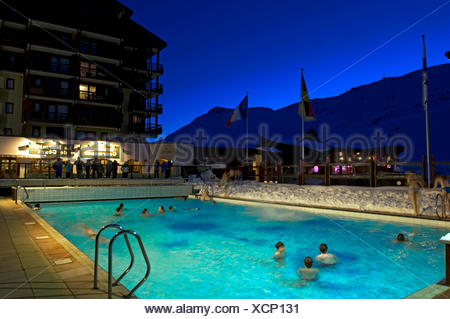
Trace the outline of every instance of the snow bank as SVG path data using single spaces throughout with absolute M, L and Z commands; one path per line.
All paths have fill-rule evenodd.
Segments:
M 389 213 L 413 215 L 412 205 L 408 195 L 408 189 L 405 187 L 381 187 L 377 188 L 346 186 L 303 186 L 284 184 L 262 183 L 251 181 L 246 181 L 239 184 L 235 183 L 230 185 L 228 189 L 229 198 L 234 198 L 269 201 L 283 203 L 311 206 L 331 207 L 345 210 L 347 209 L 365 211 L 373 211 Z M 418 194 L 419 202 L 419 206 L 421 214 L 429 216 L 435 216 L 435 201 L 438 191 L 431 191 L 423 189 Z M 199 180 L 191 181 L 195 189 L 208 189 L 209 193 L 215 196 L 224 196 L 224 188 L 219 186 L 219 182 L 204 182 Z

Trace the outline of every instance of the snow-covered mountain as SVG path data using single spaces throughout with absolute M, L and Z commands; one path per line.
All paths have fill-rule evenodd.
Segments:
M 380 129 L 389 138 L 404 136 L 408 137 L 413 143 L 412 160 L 419 160 L 426 150 L 425 131 L 425 115 L 422 105 L 422 80 L 421 69 L 399 77 L 384 78 L 379 81 L 356 87 L 338 96 L 312 100 L 313 107 L 316 114 L 317 121 L 305 123 L 306 130 L 311 129 L 316 131 L 320 139 L 327 140 L 322 134 L 323 123 L 329 127 L 329 134 L 340 135 L 345 141 L 356 134 L 362 135 L 369 139 Z M 431 153 L 435 155 L 436 160 L 450 160 L 450 64 L 444 64 L 428 68 L 429 90 L 429 107 L 431 147 Z M 299 135 L 300 129 L 300 119 L 297 114 L 298 102 L 277 110 L 261 107 L 253 107 L 249 109 L 249 133 L 258 136 L 260 124 L 265 123 L 268 128 L 267 138 L 279 134 L 283 141 L 293 143 L 294 137 Z M 182 137 L 185 142 L 187 137 L 194 136 L 201 128 L 209 138 L 204 144 L 211 142 L 211 137 L 221 135 L 227 135 L 236 140 L 245 134 L 245 120 L 239 121 L 228 128 L 224 125 L 233 110 L 228 108 L 214 107 L 209 112 L 198 117 L 189 124 L 169 135 L 165 140 L 174 141 Z M 193 140 L 194 144 L 198 144 L 198 140 Z

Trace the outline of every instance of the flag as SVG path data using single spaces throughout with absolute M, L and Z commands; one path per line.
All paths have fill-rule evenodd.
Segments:
M 301 102 L 300 100 L 299 105 L 298 114 L 306 121 L 311 121 L 315 120 L 315 116 L 311 103 L 309 99 L 307 90 L 305 82 L 303 75 L 303 70 L 302 68 L 301 75 Z
M 228 119 L 227 123 L 226 124 L 227 127 L 231 126 L 231 124 L 242 119 L 247 118 L 248 112 L 248 95 L 246 95 L 246 96 L 236 108 Z
M 425 40 L 424 36 L 422 36 L 423 44 L 423 65 L 422 72 L 423 92 L 423 106 L 426 110 L 428 107 L 428 85 L 427 68 L 426 55 L 425 44 Z

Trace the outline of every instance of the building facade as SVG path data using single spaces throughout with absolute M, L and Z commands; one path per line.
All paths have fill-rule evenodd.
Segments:
M 120 136 L 156 137 L 163 132 L 157 116 L 163 113 L 159 98 L 163 91 L 159 78 L 164 71 L 159 59 L 160 51 L 166 47 L 166 43 L 131 19 L 132 10 L 114 0 L 99 0 L 95 1 L 81 0 L 59 1 L 50 0 L 34 1 L 15 0 L 9 2 L 13 9 L 0 3 L 0 135 L 43 139 L 94 140 L 104 141 Z

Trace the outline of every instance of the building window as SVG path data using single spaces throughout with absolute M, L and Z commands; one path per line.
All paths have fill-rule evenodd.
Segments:
M 79 98 L 83 100 L 93 100 L 95 99 L 96 91 L 96 86 L 93 86 L 84 84 L 80 84 L 79 87 Z
M 12 103 L 5 103 L 5 113 L 12 114 L 14 111 L 14 104 Z
M 65 81 L 61 81 L 60 84 L 60 94 L 65 97 L 68 97 L 69 95 L 69 82 Z
M 36 78 L 34 81 L 35 88 L 36 87 L 40 87 L 41 85 L 41 79 L 40 78 Z
M 96 132 L 90 131 L 77 131 L 76 134 L 76 139 L 81 140 L 95 140 L 96 138 Z
M 33 126 L 32 129 L 32 137 L 40 137 L 41 135 L 41 127 L 39 126 Z
M 39 112 L 41 111 L 41 107 L 40 103 L 35 103 L 33 106 L 33 111 L 35 112 Z
M 97 65 L 95 64 L 83 61 L 81 62 L 80 63 L 80 76 L 83 77 L 88 77 L 95 78 L 97 75 Z
M 69 63 L 70 63 L 69 59 L 65 58 L 53 57 L 51 57 L 50 66 L 50 70 L 54 72 L 68 73 L 69 71 Z
M 96 42 L 92 42 L 85 40 L 81 40 L 80 43 L 80 51 L 84 53 L 89 53 L 96 54 L 97 52 L 97 46 Z
M 6 88 L 9 89 L 14 89 L 15 87 L 15 80 L 10 78 L 9 77 L 6 81 Z
M 12 128 L 4 128 L 4 135 L 7 136 L 12 136 Z

